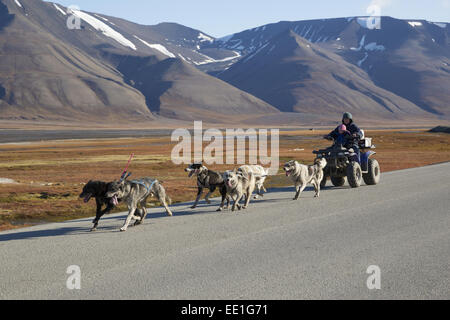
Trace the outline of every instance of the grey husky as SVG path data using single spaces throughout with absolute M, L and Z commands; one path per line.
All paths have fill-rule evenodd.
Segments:
M 322 159 L 316 159 L 313 165 L 304 165 L 294 160 L 291 160 L 286 163 L 283 168 L 286 174 L 294 183 L 296 190 L 295 196 L 293 200 L 297 200 L 302 192 L 309 183 L 313 184 L 315 191 L 315 197 L 320 197 L 320 184 L 324 176 L 323 171 L 327 163 L 325 159 L 321 158 Z
M 234 202 L 232 207 L 232 211 L 243 208 L 243 209 L 247 208 L 250 201 L 251 196 L 255 188 L 256 181 L 255 176 L 252 172 L 243 172 L 236 169 L 232 171 L 226 171 L 223 175 L 223 177 L 227 191 L 227 194 L 233 198 Z M 245 196 L 245 205 L 241 207 L 238 202 Z
M 168 196 L 162 184 L 158 180 L 150 178 L 140 178 L 142 179 L 127 181 L 129 180 L 123 180 L 114 182 L 109 185 L 106 195 L 111 201 L 113 205 L 117 205 L 119 200 L 126 202 L 128 207 L 129 212 L 125 222 L 120 231 L 126 231 L 132 219 L 136 220 L 134 225 L 138 225 L 143 223 L 147 214 L 146 203 L 149 196 L 156 196 L 159 201 L 164 207 L 168 215 L 172 217 L 172 213 L 167 204 L 171 204 L 171 200 Z M 138 208 L 139 205 L 142 208 Z

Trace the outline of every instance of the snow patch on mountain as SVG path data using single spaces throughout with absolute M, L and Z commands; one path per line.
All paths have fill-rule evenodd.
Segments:
M 412 21 L 407 22 L 413 27 L 422 26 L 422 23 L 420 22 Z
M 224 62 L 233 60 L 240 57 L 241 55 L 239 52 L 235 51 L 232 52 L 236 55 L 233 56 L 218 60 L 215 59 L 203 54 L 199 52 L 195 52 L 204 57 L 205 57 L 205 60 L 201 62 L 193 62 L 197 65 L 202 65 L 212 63 Z
M 57 10 L 62 14 L 65 16 L 67 15 L 67 13 L 54 3 L 53 4 L 56 9 Z
M 23 8 L 22 4 L 17 0 L 15 0 L 15 2 L 17 5 L 18 6 L 21 8 Z
M 141 39 L 135 35 L 133 36 L 147 46 L 158 51 L 171 58 L 176 58 L 176 56 L 166 48 L 162 45 L 158 44 L 151 44 L 142 39 Z
M 234 49 L 238 49 L 236 48 L 242 44 L 242 40 L 234 40 L 231 42 L 238 42 L 236 43 L 231 46 L 229 46 L 229 48 Z
M 357 64 L 360 68 L 361 67 L 363 63 L 367 60 L 368 56 L 369 56 L 367 52 L 366 51 L 364 58 L 358 61 Z
M 368 18 L 364 18 L 358 17 L 356 20 L 359 25 L 364 28 L 368 28 Z
M 445 23 L 433 22 L 433 24 L 441 28 L 445 28 L 447 27 L 447 23 Z
M 207 36 L 200 32 L 198 36 L 198 39 L 200 39 L 200 42 L 214 42 L 214 39 L 208 36 Z
M 312 28 L 312 24 L 308 29 L 304 35 L 303 34 L 299 35 L 304 38 L 306 38 L 307 34 L 308 35 Z
M 265 48 L 269 43 L 267 43 L 261 47 L 249 56 L 242 62 L 245 63 L 247 62 L 255 56 Z
M 362 47 L 363 48 L 365 41 L 366 35 L 365 35 L 361 38 L 360 43 L 358 48 L 352 47 L 351 46 L 350 50 L 355 51 L 361 51 Z
M 384 51 L 386 48 L 382 45 L 377 45 L 377 43 L 375 42 L 374 42 L 367 44 L 364 48 L 366 49 L 364 50 L 371 51 Z
M 179 57 L 186 62 L 190 64 L 192 63 L 188 61 L 185 57 L 180 54 L 178 54 Z
M 84 12 L 71 8 L 70 13 L 83 20 L 87 23 L 93 27 L 98 31 L 100 31 L 106 36 L 116 41 L 122 45 L 130 48 L 134 50 L 137 50 L 135 45 L 121 34 L 110 27 L 104 23 L 90 15 Z
M 194 64 L 198 65 L 202 65 L 212 63 L 216 61 L 212 58 L 197 51 L 195 52 L 206 59 L 200 62 L 198 62 L 194 61 Z
M 378 28 L 376 24 L 377 23 L 377 19 L 380 19 L 380 17 L 358 17 L 356 20 L 359 25 L 364 28 L 372 30 Z
M 109 20 L 97 14 L 94 14 L 95 16 L 105 21 L 109 22 Z
M 358 48 L 352 47 L 351 46 L 350 50 L 359 52 L 360 51 L 364 48 L 367 51 L 383 51 L 386 49 L 383 45 L 379 45 L 375 42 L 372 42 L 366 45 L 365 44 L 366 35 L 364 35 L 360 41 L 359 46 Z

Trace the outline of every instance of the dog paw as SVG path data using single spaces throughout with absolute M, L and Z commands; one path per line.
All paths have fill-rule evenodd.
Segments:
M 97 228 L 91 228 L 90 231 L 91 232 L 97 231 Z
M 220 212 L 224 209 L 220 208 L 219 208 L 215 211 L 218 212 Z
M 196 208 L 196 206 L 192 206 L 189 208 L 194 209 Z
M 123 227 L 121 229 L 120 227 L 120 232 L 124 232 L 128 229 L 124 227 Z

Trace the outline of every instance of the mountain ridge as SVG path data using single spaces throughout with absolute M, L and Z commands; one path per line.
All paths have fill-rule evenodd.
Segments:
M 277 124 L 294 121 L 305 122 L 324 118 L 325 114 L 335 117 L 344 110 L 378 121 L 450 119 L 450 67 L 450 24 L 417 19 L 405 20 L 381 17 L 381 30 L 371 30 L 364 26 L 368 17 L 334 18 L 272 23 L 217 39 L 204 32 L 175 23 L 165 22 L 154 25 L 141 25 L 124 19 L 74 9 L 70 12 L 63 5 L 37 0 L 17 0 L 0 0 L 0 118 L 14 120 L 106 121 L 113 123 L 143 121 L 182 121 L 203 120 L 212 123 L 248 123 L 252 121 Z M 68 30 L 66 22 L 70 14 L 81 19 L 80 30 Z

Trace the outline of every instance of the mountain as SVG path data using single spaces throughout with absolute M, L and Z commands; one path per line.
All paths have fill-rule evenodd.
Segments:
M 100 122 L 108 124 L 146 122 L 156 125 L 165 122 L 203 120 L 213 123 L 273 125 L 322 124 L 340 115 L 344 110 L 377 122 L 410 120 L 412 124 L 423 119 L 447 121 L 450 117 L 450 60 L 449 23 L 418 20 L 402 20 L 382 16 L 380 29 L 369 29 L 367 17 L 357 17 L 274 23 L 216 39 L 204 32 L 174 23 L 167 22 L 149 26 L 137 24 L 123 19 L 85 11 L 39 0 L 0 0 L 0 120 L 12 120 Z
M 220 74 L 220 78 L 260 98 L 285 112 L 295 112 L 340 114 L 344 109 L 356 114 L 373 117 L 398 118 L 404 115 L 424 116 L 425 112 L 412 103 L 392 93 L 374 85 L 366 73 L 348 62 L 338 55 L 321 48 L 299 36 L 291 30 L 287 30 L 278 35 L 254 52 L 235 64 L 229 69 Z
M 36 1 L 25 1 L 19 2 L 20 6 L 14 1 L 0 1 L 0 16 L 7 18 L 7 23 L 3 23 L 0 30 L 0 92 L 0 106 L 2 118 L 43 120 L 42 119 L 81 120 L 91 117 L 116 118 L 129 110 L 132 116 L 141 116 L 147 119 L 153 119 L 153 115 L 147 110 L 144 97 L 136 90 L 122 82 L 120 74 L 105 63 L 95 59 L 87 53 L 74 46 L 62 41 L 41 27 L 35 20 L 42 21 L 51 27 L 52 21 L 42 19 L 42 9 L 49 5 Z M 124 110 L 124 106 L 128 106 L 128 110 Z
M 147 105 L 151 111 L 165 117 L 186 120 L 205 120 L 213 123 L 228 122 L 255 116 L 261 114 L 280 113 L 276 108 L 214 77 L 207 75 L 193 66 L 180 59 L 168 59 L 155 63 L 149 57 L 128 57 L 121 60 L 117 67 L 125 76 L 125 80 L 133 85 L 143 93 L 147 101 Z
M 207 35 L 198 31 L 175 24 L 166 23 L 153 26 L 142 26 L 125 20 L 77 10 L 69 10 L 57 4 L 35 0 L 0 0 L 0 101 L 1 119 L 13 119 L 78 121 L 142 121 L 155 120 L 155 115 L 184 120 L 196 118 L 217 122 L 229 119 L 245 119 L 260 113 L 279 113 L 277 109 L 258 99 L 218 79 L 199 71 L 195 66 L 203 64 L 205 60 L 226 59 L 227 50 L 211 49 L 207 52 L 216 58 L 200 53 L 198 47 L 202 42 L 214 40 Z M 79 29 L 69 29 L 68 25 L 76 25 L 74 17 L 80 19 Z
M 354 70 L 359 76 L 372 83 L 369 89 L 376 97 L 368 97 L 372 100 L 387 97 L 397 108 L 384 101 L 385 105 L 396 113 L 396 109 L 402 109 L 402 114 L 411 113 L 417 115 L 410 104 L 415 105 L 425 112 L 424 115 L 440 118 L 450 118 L 450 82 L 450 44 L 449 35 L 450 27 L 448 23 L 437 22 L 400 20 L 388 17 L 381 17 L 381 29 L 368 29 L 369 18 L 365 17 L 344 18 L 275 23 L 248 30 L 219 39 L 208 45 L 212 48 L 234 50 L 239 50 L 242 56 L 241 61 L 221 70 L 215 70 L 211 73 L 244 90 L 249 92 L 283 110 L 297 109 L 298 111 L 316 108 L 306 98 L 312 91 L 301 88 L 305 86 L 311 90 L 311 81 L 316 81 L 317 87 L 330 88 L 329 84 L 321 83 L 322 79 L 331 77 L 349 87 L 340 94 L 348 97 L 354 90 L 353 85 L 360 80 L 347 72 L 347 77 L 341 75 L 337 70 L 343 68 Z M 289 52 L 285 52 L 285 56 L 268 53 L 272 48 L 283 46 L 279 35 L 288 43 L 286 37 L 288 31 L 296 35 L 311 46 L 311 52 L 318 53 L 315 58 L 298 49 L 291 58 L 298 60 L 305 53 L 304 62 L 295 64 L 298 68 L 304 68 L 295 73 L 286 63 L 282 65 L 292 77 L 284 88 L 282 80 L 277 82 L 274 78 L 282 59 L 289 59 Z M 342 97 L 335 101 L 336 89 L 321 91 L 320 96 L 315 95 L 312 102 L 330 100 L 332 106 L 342 103 Z M 251 67 L 244 61 L 253 60 L 258 55 L 258 65 L 272 71 L 257 70 L 252 74 Z M 362 103 L 367 106 L 374 105 L 361 100 L 353 100 L 356 104 L 349 102 L 349 107 L 355 108 Z M 273 85 L 279 86 L 278 99 Z M 304 69 L 315 70 L 315 73 L 309 73 Z M 272 88 L 272 93 L 267 92 L 266 88 Z M 322 63 L 330 67 L 321 68 Z M 306 80 L 307 75 L 312 78 Z

